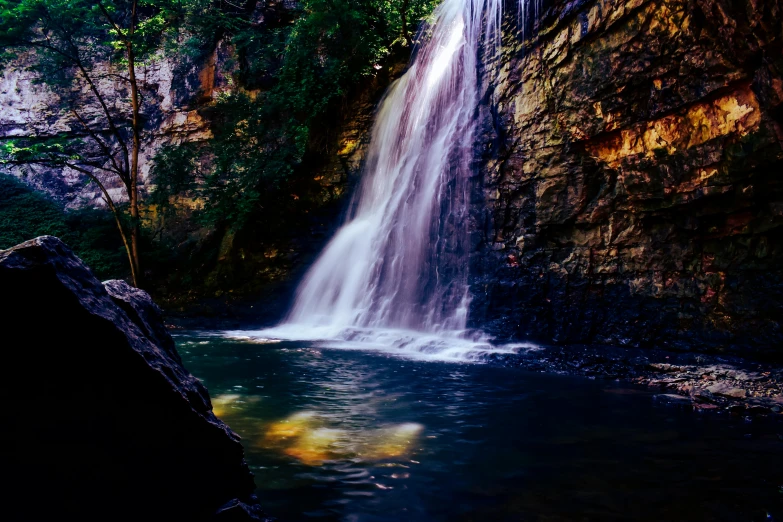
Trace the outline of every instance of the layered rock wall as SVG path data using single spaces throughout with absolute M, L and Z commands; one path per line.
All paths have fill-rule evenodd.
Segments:
M 781 357 L 783 295 L 783 11 L 777 0 L 592 0 L 581 2 L 556 2 L 538 22 L 536 37 L 521 42 L 521 30 L 507 31 L 506 55 L 484 110 L 484 167 L 476 182 L 472 320 L 501 336 L 559 343 L 597 343 L 728 351 Z

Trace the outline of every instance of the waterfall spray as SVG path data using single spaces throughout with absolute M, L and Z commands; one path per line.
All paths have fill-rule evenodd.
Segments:
M 493 53 L 501 5 L 498 0 L 447 0 L 433 13 L 432 33 L 405 75 L 390 88 L 377 114 L 363 177 L 346 221 L 306 275 L 286 323 L 304 326 L 400 328 L 429 332 L 464 330 L 467 317 L 467 255 L 468 187 L 479 85 L 477 57 L 483 44 Z
M 502 0 L 445 0 L 433 13 L 428 36 L 418 50 L 408 71 L 389 89 L 377 113 L 362 179 L 344 223 L 308 272 L 298 290 L 293 307 L 282 325 L 257 334 L 287 339 L 348 341 L 431 353 L 489 345 L 479 336 L 467 336 L 466 328 L 470 298 L 468 285 L 469 183 L 473 168 L 477 111 L 482 90 L 480 68 L 500 55 Z

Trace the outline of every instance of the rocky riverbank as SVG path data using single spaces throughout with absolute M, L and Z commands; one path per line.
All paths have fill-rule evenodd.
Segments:
M 657 350 L 646 350 L 587 345 L 526 348 L 516 355 L 495 355 L 488 357 L 491 363 L 533 371 L 585 376 L 591 378 L 615 380 L 632 383 L 660 392 L 655 398 L 663 402 L 700 411 L 723 411 L 741 415 L 771 415 L 783 418 L 783 366 L 730 356 L 708 355 Z

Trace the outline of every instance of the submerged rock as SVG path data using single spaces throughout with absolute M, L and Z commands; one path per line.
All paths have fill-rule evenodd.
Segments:
M 719 383 L 709 387 L 707 389 L 711 394 L 727 397 L 741 399 L 746 397 L 748 393 L 744 389 L 731 386 L 725 383 Z
M 57 238 L 44 236 L 0 252 L 0 287 L 2 291 L 4 336 L 2 394 L 5 427 L 0 432 L 0 464 L 6 477 L 0 514 L 4 520 L 222 520 L 230 510 L 232 520 L 264 520 L 253 494 L 255 487 L 237 435 L 214 415 L 206 388 L 182 366 L 172 340 L 164 328 L 159 311 L 146 293 L 115 280 L 102 285 L 79 259 Z
M 589 346 L 544 346 L 532 351 L 521 351 L 515 354 L 490 354 L 484 360 L 489 363 L 533 371 L 575 375 L 629 382 L 663 392 L 655 395 L 657 401 L 664 404 L 691 407 L 697 410 L 720 410 L 738 414 L 759 415 L 780 414 L 783 403 L 783 366 L 773 363 L 754 361 L 733 356 L 707 355 L 652 349 L 610 347 L 597 345 Z
M 672 406 L 677 406 L 690 409 L 692 408 L 692 404 L 691 400 L 687 397 L 675 394 L 659 394 L 654 396 L 654 399 L 665 404 Z

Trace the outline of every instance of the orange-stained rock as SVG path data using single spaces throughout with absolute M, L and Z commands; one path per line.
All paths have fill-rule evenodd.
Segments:
M 582 2 L 553 1 L 537 22 L 537 35 L 525 41 L 507 36 L 506 62 L 492 90 L 498 101 L 497 111 L 483 111 L 485 163 L 476 185 L 472 319 L 500 336 L 559 343 L 597 343 L 644 346 L 668 346 L 691 350 L 723 350 L 783 358 L 783 202 L 783 12 L 777 0 L 590 0 Z

